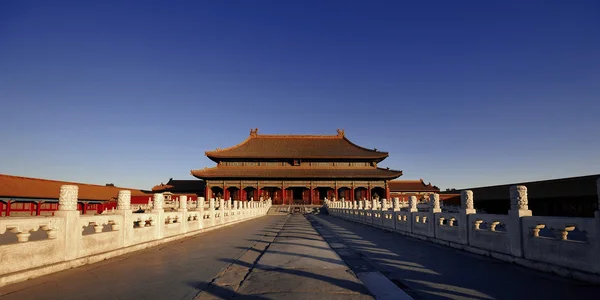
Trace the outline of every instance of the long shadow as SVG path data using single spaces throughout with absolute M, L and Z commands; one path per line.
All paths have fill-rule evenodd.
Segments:
M 304 244 L 299 243 L 285 242 L 279 240 L 274 242 L 274 243 L 278 244 L 293 245 L 307 247 L 313 248 L 321 250 L 329 250 L 332 248 L 326 247 L 321 247 L 312 245 Z M 262 240 L 254 239 L 247 239 L 247 241 L 254 242 L 258 242 Z
M 347 289 L 352 291 L 358 293 L 366 295 L 370 295 L 367 291 L 365 287 L 360 283 L 342 279 L 333 278 L 328 276 L 317 274 L 298 269 L 269 268 L 265 268 L 258 265 L 254 265 L 244 262 L 238 260 L 230 259 L 221 259 L 220 261 L 228 263 L 235 264 L 251 269 L 257 269 L 262 271 L 283 273 L 303 277 L 310 278 L 333 284 L 341 288 Z
M 419 293 L 435 299 L 447 299 L 461 296 L 482 299 L 488 298 L 505 299 L 520 298 L 524 295 L 534 295 L 538 299 L 596 298 L 600 291 L 600 287 L 581 287 L 572 281 L 489 258 L 477 256 L 470 253 L 411 238 L 395 233 L 383 234 L 383 230 L 335 217 L 324 215 L 314 216 L 323 221 L 322 225 L 327 227 L 352 249 L 370 259 L 387 276 L 400 281 Z M 381 253 L 380 249 L 385 249 L 388 253 Z M 366 240 L 371 245 L 363 245 Z M 422 272 L 427 269 L 434 272 Z
M 291 239 L 295 239 L 306 240 L 320 241 L 324 242 L 324 240 L 322 239 L 311 238 L 307 237 L 292 235 L 286 235 L 284 236 L 280 235 L 279 238 Z
M 329 263 L 338 264 L 336 265 L 344 266 L 344 264 L 342 261 L 334 259 L 330 259 L 316 256 L 312 255 L 303 254 L 284 251 L 280 251 L 269 249 L 268 252 L 269 254 L 273 253 L 278 254 L 292 256 L 297 257 L 301 257 L 313 259 Z M 250 248 L 249 251 L 258 252 L 258 253 L 262 252 L 261 250 Z M 237 247 L 235 248 L 242 249 L 246 249 L 248 248 L 241 247 Z
M 189 286 L 201 290 L 195 297 L 203 293 L 207 293 L 213 296 L 218 297 L 222 299 L 229 299 L 236 298 L 254 300 L 268 300 L 268 298 L 256 295 L 244 295 L 230 289 L 204 282 L 193 282 L 191 281 L 186 283 Z

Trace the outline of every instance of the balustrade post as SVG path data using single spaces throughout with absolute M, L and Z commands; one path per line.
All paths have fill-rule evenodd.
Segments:
M 598 205 L 598 206 L 595 212 L 595 220 L 596 240 L 596 245 L 597 249 L 596 249 L 595 253 L 600 253 L 600 178 L 598 178 L 596 182 L 597 189 Z M 600 257 L 596 262 L 596 272 L 600 274 Z
M 216 224 L 216 217 L 215 200 L 214 198 L 210 198 L 209 203 L 209 218 L 210 220 L 208 225 L 211 226 L 215 226 Z
M 415 213 L 419 212 L 418 211 L 417 204 L 417 197 L 415 196 L 409 196 L 409 208 L 410 216 L 409 214 L 410 220 L 409 218 L 410 233 L 413 233 L 413 229 L 415 220 Z
M 131 191 L 127 190 L 120 190 L 118 194 L 117 201 L 117 206 L 116 215 L 121 215 L 122 217 L 120 224 L 112 224 L 113 232 L 117 228 L 121 231 L 120 236 L 119 246 L 124 247 L 131 245 L 133 242 L 134 223 L 133 216 L 131 208 Z
M 182 233 L 186 233 L 189 231 L 188 224 L 188 219 L 189 215 L 188 212 L 187 203 L 188 199 L 186 195 L 183 195 L 179 197 L 179 205 L 178 212 L 181 212 L 182 216 L 182 220 L 180 222 L 180 232 Z
M 153 196 L 153 207 L 152 212 L 156 214 L 156 220 L 155 239 L 162 239 L 164 236 L 165 219 L 164 208 L 164 193 L 154 193 Z
M 65 255 L 65 260 L 70 260 L 75 259 L 79 255 L 82 238 L 82 230 L 79 224 L 80 213 L 77 209 L 78 193 L 78 186 L 74 185 L 64 185 L 60 187 L 58 211 L 54 213 L 55 216 L 63 218 L 64 222 L 64 226 L 59 233 L 60 238 L 66 241 L 61 245 L 65 247 L 63 252 Z
M 507 226 L 507 229 L 510 241 L 510 250 L 512 255 L 519 257 L 523 257 L 523 233 L 522 218 L 532 216 L 532 211 L 528 209 L 528 195 L 526 186 L 517 185 L 510 187 L 510 199 L 511 207 L 508 213 L 509 218 Z
M 474 214 L 477 212 L 474 208 L 474 201 L 473 192 L 470 190 L 462 190 L 461 193 L 461 207 L 459 217 L 459 221 L 458 228 L 460 232 L 460 238 L 459 242 L 463 244 L 469 244 L 469 235 L 470 229 L 472 225 L 469 222 L 469 214 Z
M 400 198 L 396 197 L 394 199 L 393 197 L 392 207 L 393 211 L 395 211 L 396 212 L 401 210 L 399 199 Z
M 437 231 L 438 225 L 435 220 L 436 220 L 436 213 L 441 213 L 440 201 L 439 194 L 433 193 L 429 195 L 429 199 L 430 211 L 429 209 L 430 219 L 429 223 L 430 225 L 430 232 L 433 237 L 437 237 Z
M 196 207 L 196 211 L 200 212 L 199 213 L 198 220 L 199 220 L 198 225 L 198 229 L 202 229 L 205 227 L 204 210 L 205 198 L 203 197 L 199 197 L 197 198 Z
M 226 199 L 223 198 L 219 199 L 219 216 L 220 216 L 219 220 L 219 224 L 224 224 L 225 222 L 225 200 Z

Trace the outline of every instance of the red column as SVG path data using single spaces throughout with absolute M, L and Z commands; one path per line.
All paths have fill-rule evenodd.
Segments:
M 29 204 L 30 216 L 34 215 L 33 214 L 33 204 L 35 203 L 31 202 L 29 203 L 27 204 Z
M 260 199 L 259 192 L 260 192 L 258 186 L 254 191 L 254 198 L 255 200 L 259 200 Z
M 41 206 L 43 202 L 42 201 L 38 201 L 37 203 L 36 212 L 36 216 L 40 216 L 41 210 Z
M 281 192 L 282 198 L 282 204 L 285 205 L 285 187 L 282 183 L 282 188 Z
M 7 207 L 5 216 L 10 216 L 11 202 L 11 200 L 8 200 L 7 203 Z
M 211 195 L 210 192 L 211 190 L 209 186 L 207 184 L 205 187 L 205 199 L 206 201 L 210 200 Z
M 82 205 L 82 215 L 85 215 L 87 211 L 87 202 L 83 202 Z
M 354 201 L 354 189 L 353 187 L 350 191 L 350 196 L 349 196 L 351 201 Z
M 389 201 L 390 197 L 390 191 L 389 187 L 386 186 L 386 199 L 388 199 Z
M 2 216 L 3 208 L 3 203 L 4 202 L 0 201 L 0 218 Z

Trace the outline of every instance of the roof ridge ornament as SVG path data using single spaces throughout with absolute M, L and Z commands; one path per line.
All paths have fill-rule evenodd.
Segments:
M 256 129 L 250 129 L 250 136 L 253 137 L 257 137 L 258 135 L 258 128 L 254 128 Z
M 341 138 L 344 137 L 345 133 L 344 134 L 344 129 L 337 129 L 337 136 Z

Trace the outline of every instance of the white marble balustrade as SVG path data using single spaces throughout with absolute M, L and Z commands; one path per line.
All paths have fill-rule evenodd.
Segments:
M 410 197 L 408 207 L 404 207 L 393 202 L 393 208 L 375 201 L 370 202 L 360 202 L 355 206 L 344 205 L 338 201 L 331 201 L 326 203 L 328 214 L 363 224 L 388 229 L 412 237 L 430 241 L 479 254 L 486 255 L 540 270 L 553 272 L 562 275 L 600 284 L 600 211 L 596 211 L 594 218 L 583 218 L 534 216 L 528 205 L 527 188 L 523 186 L 513 186 L 509 189 L 511 208 L 507 215 L 477 213 L 474 207 L 473 192 L 464 190 L 461 195 L 462 205 L 451 212 L 441 210 L 438 195 L 432 194 L 427 209 L 419 208 L 414 196 Z M 597 183 L 600 208 L 600 178 Z
M 130 204 L 131 195 L 130 191 L 120 191 L 116 210 L 98 215 L 81 215 L 76 209 L 78 186 L 61 186 L 59 200 L 59 209 L 53 217 L 0 217 L 0 234 L 16 234 L 15 243 L 0 244 L 0 286 L 40 276 L 65 269 L 99 261 L 109 258 L 224 226 L 266 215 L 271 205 L 271 200 L 236 207 L 220 199 L 219 209 L 215 208 L 215 199 L 210 199 L 206 205 L 204 197 L 199 197 L 197 202 L 187 201 L 187 197 L 181 197 L 175 207 L 177 211 L 164 212 L 164 196 L 156 193 L 147 208 L 153 208 L 147 213 L 133 213 L 141 207 Z M 41 230 L 47 234 L 43 238 L 30 239 L 31 233 Z

